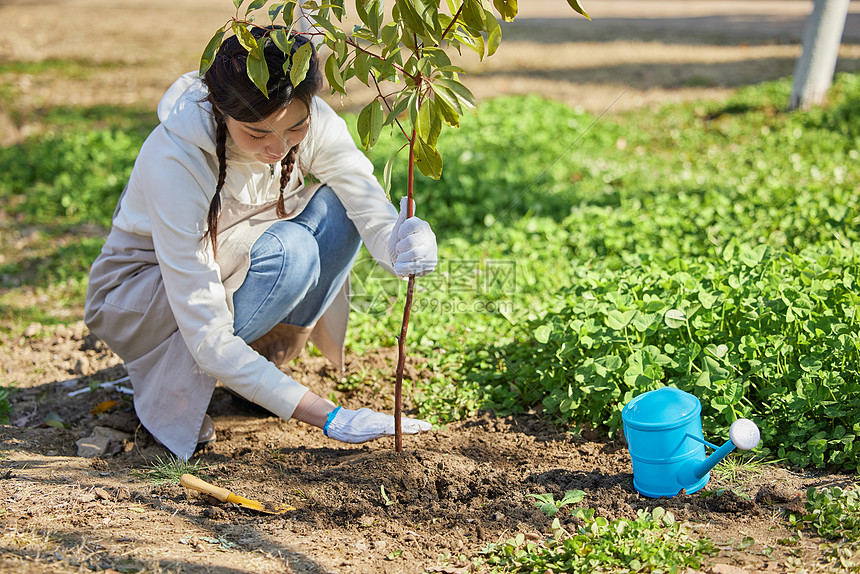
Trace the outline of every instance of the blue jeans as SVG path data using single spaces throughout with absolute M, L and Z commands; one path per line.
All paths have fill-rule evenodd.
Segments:
M 313 196 L 301 214 L 292 219 L 279 221 L 272 225 L 252 246 L 250 268 L 244 282 L 234 294 L 234 333 L 247 342 L 253 342 L 281 322 L 301 326 L 313 325 L 329 306 L 347 278 L 361 245 L 359 234 L 340 201 L 330 187 L 324 185 Z

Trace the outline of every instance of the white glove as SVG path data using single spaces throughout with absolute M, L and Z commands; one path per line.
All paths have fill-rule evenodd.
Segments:
M 414 216 L 407 219 L 407 202 L 408 198 L 404 196 L 401 200 L 400 211 L 388 243 L 388 251 L 394 271 L 397 276 L 404 277 L 413 274 L 418 277 L 428 274 L 435 269 L 438 259 L 436 237 L 428 223 Z
M 360 443 L 385 436 L 394 435 L 395 431 L 394 425 L 395 421 L 394 416 L 377 412 L 367 408 L 351 410 L 338 407 L 328 414 L 328 419 L 323 429 L 325 436 L 347 443 Z M 401 417 L 401 429 L 404 434 L 416 434 L 422 431 L 431 430 L 432 425 L 426 421 L 404 417 Z

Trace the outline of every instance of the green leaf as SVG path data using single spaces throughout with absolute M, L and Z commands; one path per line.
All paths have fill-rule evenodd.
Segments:
M 355 0 L 356 13 L 358 14 L 359 18 L 365 25 L 369 27 L 368 18 L 368 12 L 366 6 L 368 4 L 367 0 Z
M 710 293 L 706 291 L 699 291 L 697 296 L 699 300 L 702 304 L 705 309 L 712 309 L 716 306 L 720 299 L 719 293 Z
M 383 27 L 381 33 L 381 38 L 387 49 L 389 51 L 396 49 L 399 42 L 400 33 L 397 22 L 390 22 Z
M 233 0 L 234 5 L 237 9 L 240 7 L 243 2 L 243 0 Z
M 667 326 L 674 329 L 681 328 L 686 324 L 687 318 L 684 312 L 678 309 L 669 309 L 664 316 L 664 320 Z
M 270 6 L 268 10 L 268 14 L 271 22 L 274 23 L 274 22 L 280 14 L 284 7 L 284 4 L 275 4 Z
M 442 78 L 438 78 L 436 81 L 437 84 L 448 89 L 455 96 L 457 101 L 471 110 L 474 110 L 476 106 L 476 101 L 472 93 L 460 82 L 454 79 Z
M 434 42 L 426 42 L 427 44 L 438 43 L 442 31 L 439 20 L 439 11 L 437 7 L 438 0 L 422 0 L 412 0 L 411 2 L 424 25 L 428 35 L 430 35 Z
M 607 326 L 614 330 L 623 330 L 632 320 L 636 313 L 635 309 L 624 312 L 622 312 L 616 309 L 613 309 L 607 314 L 606 321 Z
M 740 258 L 744 264 L 750 267 L 755 267 L 760 264 L 769 248 L 767 244 L 760 244 L 753 248 L 744 245 L 741 249 Z
M 313 22 L 318 26 L 324 29 L 328 33 L 328 37 L 335 38 L 339 36 L 341 31 L 337 28 L 332 23 L 326 13 L 322 12 L 315 12 L 310 17 Z
M 455 37 L 472 50 L 479 55 L 480 60 L 482 61 L 485 55 L 486 47 L 483 36 L 478 32 L 473 32 L 466 31 L 456 33 Z
M 70 425 L 63 420 L 56 412 L 50 411 L 46 416 L 43 424 L 51 427 L 60 429 L 65 428 L 70 428 Z
M 248 6 L 246 10 L 246 15 L 253 11 L 258 9 L 262 7 L 266 4 L 268 0 L 253 0 Z
M 590 16 L 586 12 L 581 6 L 577 0 L 567 0 L 569 5 L 577 12 L 585 17 L 590 20 Z
M 436 149 L 419 138 L 416 138 L 415 155 L 415 162 L 421 173 L 428 177 L 438 180 L 441 176 L 443 165 L 441 156 Z
M 534 337 L 538 342 L 542 344 L 546 344 L 549 340 L 550 336 L 552 332 L 552 326 L 548 324 L 543 324 L 536 328 L 534 332 Z
M 383 123 L 383 112 L 381 104 L 378 99 L 375 99 L 364 107 L 359 114 L 357 122 L 357 128 L 362 145 L 369 152 L 377 142 Z
M 517 14 L 518 10 L 518 4 L 517 0 L 493 0 L 494 7 L 498 10 L 504 21 L 508 22 L 513 21 Z
M 205 49 L 201 58 L 199 72 L 200 76 L 203 76 L 210 67 L 214 61 L 214 56 L 221 44 L 225 31 L 223 28 L 218 30 L 210 40 Z
M 379 36 L 381 26 L 385 16 L 383 2 L 376 0 L 371 0 L 368 7 L 367 16 L 367 24 L 374 35 Z
M 434 148 L 437 144 L 439 136 L 441 132 L 442 122 L 441 115 L 433 100 L 425 100 L 420 109 L 419 109 L 417 129 L 419 136 Z
M 455 108 L 451 105 L 447 99 L 441 97 L 437 94 L 435 100 L 438 109 L 444 122 L 451 127 L 458 128 L 460 124 L 459 121 L 459 114 Z M 433 89 L 432 84 L 430 89 Z
M 364 52 L 359 52 L 355 57 L 352 67 L 353 67 L 355 75 L 362 83 L 369 86 L 369 75 L 372 68 L 371 65 L 371 55 Z
M 394 122 L 396 118 L 406 110 L 409 104 L 409 97 L 406 97 L 405 94 L 401 93 L 399 98 L 391 110 L 388 114 L 382 126 L 388 125 L 393 122 Z
M 268 94 L 267 85 L 269 78 L 269 73 L 268 66 L 263 54 L 264 44 L 260 43 L 256 48 L 249 53 L 246 63 L 247 73 L 249 77 L 253 82 L 268 99 Z
M 501 43 L 502 37 L 501 27 L 493 14 L 489 10 L 485 11 L 486 27 L 488 32 L 487 43 L 487 55 L 492 56 L 497 50 Z
M 425 29 L 423 21 L 410 0 L 397 0 L 395 5 L 403 22 L 410 32 L 422 36 L 425 34 Z
M 294 41 L 289 35 L 287 30 L 278 27 L 270 36 L 273 42 L 285 55 L 290 55 Z
M 312 53 L 312 44 L 308 42 L 298 48 L 293 55 L 289 71 L 290 79 L 293 86 L 298 86 L 305 78 L 309 68 L 309 64 Z
M 386 163 L 383 170 L 383 187 L 387 197 L 390 199 L 391 180 L 392 176 L 393 167 L 395 159 L 399 153 L 403 148 L 402 146 L 398 151 L 389 158 Z
M 410 124 L 414 127 L 418 125 L 419 101 L 419 95 L 417 91 L 411 91 L 408 100 L 408 111 Z
M 558 505 L 561 506 L 578 503 L 585 498 L 586 494 L 583 490 L 570 490 L 566 491 L 564 496 Z
M 346 93 L 343 79 L 337 60 L 336 54 L 330 54 L 325 63 L 325 75 L 333 92 L 336 91 L 342 94 Z
M 238 22 L 233 22 L 232 29 L 239 42 L 249 53 L 256 49 L 258 45 L 256 38 L 252 35 L 245 25 L 241 24 Z
M 294 14 L 296 5 L 296 0 L 288 0 L 283 3 L 284 9 L 283 7 L 282 16 L 283 20 L 288 27 L 292 27 L 294 18 Z
M 485 25 L 484 11 L 479 0 L 464 0 L 464 7 L 461 13 L 462 19 L 473 34 L 484 31 Z

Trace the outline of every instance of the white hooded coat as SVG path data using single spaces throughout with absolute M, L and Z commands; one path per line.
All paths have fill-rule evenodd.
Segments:
M 206 215 L 216 187 L 218 163 L 215 153 L 215 125 L 205 86 L 195 72 L 179 77 L 157 106 L 160 123 L 144 142 L 117 208 L 109 236 L 90 273 L 85 314 L 87 326 L 125 360 L 135 394 L 134 405 L 141 423 L 170 450 L 185 460 L 193 454 L 199 430 L 217 380 L 248 399 L 288 420 L 308 389 L 292 380 L 233 333 L 232 294 L 243 282 L 249 266 L 251 245 L 274 221 L 281 171 L 242 154 L 228 139 L 226 181 L 223 189 L 216 261 L 209 241 L 201 241 L 206 228 Z M 372 173 L 372 164 L 355 145 L 343 120 L 323 101 L 315 97 L 311 105 L 309 133 L 299 148 L 299 157 L 284 196 L 289 219 L 300 213 L 319 186 L 304 186 L 303 174 L 311 174 L 334 190 L 371 254 L 388 272 L 393 272 L 386 247 L 398 214 Z M 310 338 L 338 368 L 343 368 L 343 348 L 349 310 L 347 284 L 314 328 Z

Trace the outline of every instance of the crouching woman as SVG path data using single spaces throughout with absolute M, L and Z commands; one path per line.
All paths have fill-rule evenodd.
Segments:
M 224 41 L 206 75 L 184 74 L 169 88 L 157 107 L 160 123 L 144 142 L 116 210 L 105 246 L 91 268 L 85 311 L 86 325 L 125 361 L 134 392 L 134 404 L 139 420 L 153 436 L 179 457 L 187 460 L 199 444 L 214 441 L 214 427 L 206 412 L 217 380 L 234 392 L 285 419 L 293 418 L 322 428 L 327 437 L 347 442 L 361 442 L 394 433 L 394 417 L 367 409 L 347 410 L 313 393 L 278 367 L 297 357 L 309 339 L 341 369 L 348 314 L 348 277 L 362 241 L 380 265 L 399 276 L 427 274 L 436 267 L 436 238 L 426 221 L 405 217 L 405 201 L 397 214 L 372 173 L 372 165 L 354 143 L 343 120 L 316 95 L 323 84 L 315 51 L 306 78 L 294 87 L 282 52 L 270 39 L 271 28 L 257 28 L 252 33 L 264 46 L 269 78 L 265 96 L 250 80 L 246 71 L 247 53 L 234 36 Z M 404 418 L 402 428 L 408 434 L 430 429 L 428 422 Z M 294 34 L 293 52 L 309 40 Z M 322 184 L 305 183 L 309 174 Z

